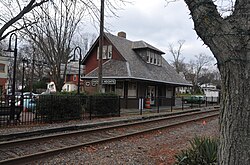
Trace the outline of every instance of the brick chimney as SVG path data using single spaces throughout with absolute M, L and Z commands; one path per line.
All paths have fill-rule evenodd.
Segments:
M 126 33 L 122 31 L 120 33 L 119 31 L 117 35 L 120 37 L 126 38 Z

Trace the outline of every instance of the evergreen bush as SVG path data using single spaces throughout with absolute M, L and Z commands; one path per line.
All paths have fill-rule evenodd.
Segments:
M 81 107 L 80 102 L 79 96 L 67 95 L 60 95 L 54 94 L 56 95 L 48 95 L 40 96 L 39 99 L 37 109 L 38 115 L 40 115 L 43 120 L 53 122 L 51 121 L 65 120 L 78 119 L 81 117 L 82 111 Z

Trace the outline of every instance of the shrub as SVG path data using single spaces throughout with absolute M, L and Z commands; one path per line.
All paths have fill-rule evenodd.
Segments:
M 98 93 L 91 96 L 90 95 L 89 104 L 90 104 L 89 109 L 90 109 L 92 114 L 96 116 L 103 116 L 101 117 L 108 116 L 119 116 L 120 112 L 119 105 L 119 96 L 113 93 Z
M 78 96 L 64 95 L 45 95 L 39 97 L 38 106 L 38 115 L 40 115 L 41 116 L 43 120 L 51 122 L 54 121 L 63 120 L 78 119 L 81 117 L 82 111 L 80 104 L 80 101 Z
M 202 137 L 204 138 L 195 137 L 194 139 L 190 141 L 191 146 L 190 148 L 186 150 L 182 150 L 180 154 L 175 155 L 176 159 L 176 165 L 213 165 L 217 163 L 217 158 L 218 144 L 218 140 L 216 139 L 208 138 Z

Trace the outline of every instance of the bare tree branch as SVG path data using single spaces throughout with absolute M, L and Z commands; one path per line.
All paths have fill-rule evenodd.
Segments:
M 24 15 L 28 13 L 36 7 L 37 7 L 43 4 L 44 3 L 50 1 L 48 0 L 43 0 L 39 2 L 36 3 L 36 0 L 30 0 L 30 1 L 18 14 L 3 25 L 0 30 L 0 40 L 4 39 L 7 35 L 4 35 L 4 32 L 16 22 L 21 19 Z M 15 30 L 11 30 L 14 31 L 19 30 L 17 29 L 13 29 Z

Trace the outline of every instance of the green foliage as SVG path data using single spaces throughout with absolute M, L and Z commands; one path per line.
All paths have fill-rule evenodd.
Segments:
M 74 91 L 68 92 L 65 91 L 61 92 L 57 92 L 56 95 L 72 95 L 70 96 L 74 95 L 72 96 L 78 95 L 77 92 L 78 91 Z M 87 94 L 83 92 L 79 93 L 80 96 L 87 96 Z
M 119 96 L 115 93 L 112 92 L 108 93 L 95 93 L 91 96 L 98 96 L 109 97 L 109 96 L 113 97 L 114 96 Z
M 64 120 L 79 119 L 81 116 L 83 109 L 80 103 L 80 97 L 76 96 L 66 95 L 68 96 L 58 95 L 41 95 L 43 96 L 39 96 L 39 99 L 37 109 L 38 114 L 43 120 L 51 122 L 60 120 L 60 121 Z
M 90 97 L 90 109 L 92 114 L 96 116 L 103 116 L 101 117 L 108 116 L 119 116 L 120 112 L 119 104 L 120 104 L 119 100 L 119 96 L 113 93 L 97 93 L 99 94 L 94 94 L 94 95 Z
M 39 116 L 42 120 L 50 122 L 77 119 L 81 118 L 81 117 L 85 112 L 89 113 L 93 116 L 102 116 L 100 117 L 109 116 L 119 116 L 120 112 L 120 107 L 119 96 L 112 94 L 96 94 L 93 96 L 88 96 L 84 93 L 80 93 L 78 96 L 76 92 L 59 92 L 61 93 L 56 93 L 45 95 L 40 95 L 38 100 L 37 107 L 37 111 Z
M 176 159 L 176 161 L 175 165 L 215 165 L 217 162 L 218 141 L 217 139 L 207 138 L 204 137 L 204 138 L 195 137 L 194 139 L 190 141 L 191 146 L 190 148 L 186 150 L 182 150 L 180 154 L 175 155 Z

